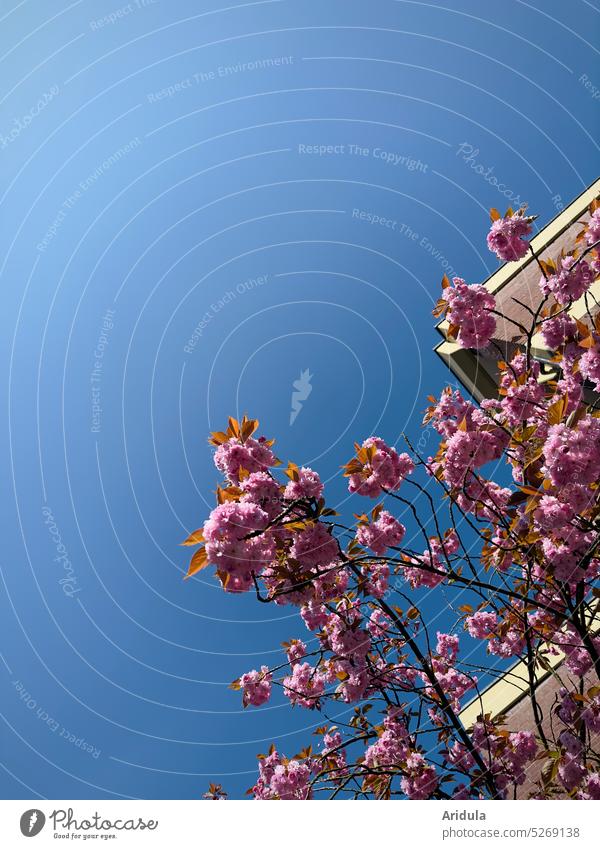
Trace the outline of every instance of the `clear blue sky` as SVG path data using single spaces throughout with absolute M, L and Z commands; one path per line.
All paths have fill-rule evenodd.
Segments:
M 351 454 L 353 440 L 377 433 L 393 443 L 403 430 L 417 438 L 427 394 L 439 392 L 447 375 L 431 351 L 436 339 L 431 313 L 444 269 L 480 281 L 497 266 L 484 244 L 488 208 L 521 199 L 545 222 L 598 175 L 600 65 L 597 48 L 600 14 L 596 0 L 427 3 L 401 0 L 278 0 L 242 3 L 97 0 L 52 3 L 9 1 L 0 9 L 0 151 L 3 399 L 2 486 L 4 529 L 1 567 L 0 791 L 3 798 L 198 797 L 210 779 L 220 780 L 237 796 L 253 782 L 255 755 L 276 738 L 291 755 L 308 737 L 317 719 L 276 699 L 266 709 L 242 711 L 239 697 L 225 686 L 246 669 L 274 660 L 279 641 L 303 631 L 291 612 L 224 595 L 209 574 L 184 585 L 186 554 L 177 543 L 204 520 L 217 479 L 206 443 L 207 432 L 244 410 L 258 418 L 283 458 L 312 464 L 329 480 Z M 308 368 L 313 390 L 290 427 L 292 384 Z M 334 504 L 345 498 L 339 477 L 329 487 Z

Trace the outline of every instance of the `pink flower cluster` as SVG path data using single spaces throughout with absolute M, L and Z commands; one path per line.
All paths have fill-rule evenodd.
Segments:
M 483 348 L 487 347 L 496 327 L 496 320 L 491 311 L 495 309 L 495 298 L 483 285 L 477 284 L 468 285 L 462 278 L 454 277 L 453 282 L 453 287 L 447 287 L 441 296 L 447 303 L 449 307 L 447 317 L 450 325 L 458 328 L 458 341 L 461 346 L 467 348 Z
M 462 742 L 458 741 L 455 741 L 449 748 L 446 753 L 446 759 L 458 769 L 464 772 L 468 772 L 475 764 L 475 760 L 472 754 Z
M 306 656 L 307 646 L 303 641 L 294 638 L 289 644 L 287 652 L 288 661 L 292 667 L 299 662 L 302 658 Z
M 586 235 L 585 236 L 587 244 L 591 246 L 600 240 L 600 208 L 598 208 L 593 212 L 587 225 Z
M 280 513 L 283 508 L 280 485 L 266 472 L 252 472 L 243 482 L 241 486 L 242 493 L 241 501 L 256 504 L 266 512 L 271 521 Z
M 534 513 L 534 520 L 537 528 L 544 532 L 558 531 L 562 529 L 571 522 L 574 517 L 575 513 L 573 506 L 568 500 L 564 502 L 554 495 L 546 494 L 539 499 L 538 506 Z
M 416 752 L 412 752 L 408 757 L 406 761 L 406 772 L 401 781 L 401 788 L 408 798 L 412 800 L 422 800 L 430 798 L 437 788 L 439 782 L 435 767 L 427 763 L 424 756 L 420 753 Z
M 277 750 L 273 750 L 268 756 L 259 758 L 259 776 L 256 784 L 253 788 L 254 798 L 260 800 L 305 800 L 313 798 L 310 783 L 315 766 L 314 762 L 309 759 L 301 761 L 295 759 L 289 760 L 280 756 Z
M 589 289 L 594 277 L 592 270 L 584 259 L 577 260 L 572 256 L 566 256 L 560 262 L 560 270 L 546 278 L 542 276 L 539 283 L 542 293 L 546 295 L 552 294 L 559 304 L 564 305 L 577 300 Z
M 453 390 L 447 386 L 443 391 L 438 402 L 430 409 L 423 423 L 427 425 L 430 421 L 437 431 L 446 439 L 453 435 L 462 421 L 472 419 L 476 409 L 473 404 L 465 400 L 459 390 Z
M 581 374 L 585 379 L 592 383 L 596 392 L 600 391 L 600 343 L 597 342 L 584 353 L 579 362 L 579 366 Z
M 326 763 L 328 774 L 332 777 L 343 777 L 347 772 L 347 757 L 346 750 L 343 746 L 343 739 L 340 732 L 332 729 L 324 735 L 321 756 Z
M 383 722 L 383 729 L 376 741 L 368 747 L 365 753 L 365 765 L 372 768 L 398 767 L 399 764 L 406 760 L 411 750 L 411 743 L 404 719 L 398 711 L 390 711 Z
M 591 697 L 587 705 L 581 713 L 581 717 L 586 726 L 592 733 L 596 734 L 600 733 L 600 694 L 596 694 L 595 696 Z
M 493 522 L 501 516 L 505 509 L 512 493 L 510 489 L 500 486 L 494 482 L 485 479 L 468 472 L 461 491 L 456 493 L 456 502 L 464 513 L 472 513 L 479 519 Z
M 521 785 L 525 781 L 527 765 L 533 761 L 537 754 L 537 746 L 534 734 L 529 731 L 521 731 L 505 734 L 495 727 L 491 722 L 479 720 L 473 727 L 472 739 L 480 755 L 493 775 L 497 786 L 501 791 L 505 791 L 511 785 Z
M 582 799 L 600 800 L 600 774 L 597 772 L 590 772 L 586 777 L 581 788 L 578 793 L 577 798 Z
M 444 477 L 450 486 L 459 488 L 464 486 L 468 479 L 468 474 L 501 456 L 503 452 L 507 441 L 505 433 L 498 427 L 489 427 L 488 429 L 464 430 L 458 430 L 450 438 L 447 443 L 444 470 Z
M 214 457 L 215 466 L 233 483 L 237 483 L 240 479 L 241 470 L 248 472 L 264 471 L 275 464 L 275 457 L 266 440 L 262 436 L 257 440 L 251 437 L 242 442 L 238 437 L 233 437 L 217 447 Z
M 559 739 L 562 750 L 561 758 L 559 763 L 558 774 L 561 782 L 568 791 L 573 790 L 579 786 L 587 772 L 584 763 L 582 762 L 583 746 L 581 740 L 568 730 L 564 730 L 560 735 Z
M 563 423 L 550 426 L 543 450 L 546 471 L 555 486 L 562 486 L 575 482 L 581 484 L 589 484 L 596 480 L 600 474 L 600 420 L 587 413 L 573 428 Z
M 307 628 L 312 631 L 320 629 L 325 625 L 329 618 L 329 614 L 325 606 L 312 598 L 300 608 L 300 614 Z
M 321 673 L 307 662 L 303 663 L 298 662 L 293 665 L 291 675 L 284 678 L 283 685 L 285 694 L 293 705 L 299 705 L 306 708 L 312 709 L 319 706 L 319 697 L 323 694 L 325 687 L 325 681 Z
M 520 655 L 525 651 L 526 643 L 522 622 L 514 617 L 513 621 L 509 619 L 503 628 L 500 636 L 492 638 L 488 643 L 488 651 L 497 656 L 507 658 Z
M 310 468 L 303 467 L 298 470 L 297 479 L 291 480 L 285 488 L 284 495 L 287 500 L 308 499 L 313 499 L 318 500 L 322 495 L 324 487 L 318 474 Z
M 515 426 L 521 422 L 535 416 L 541 416 L 543 411 L 542 402 L 544 398 L 544 387 L 539 381 L 540 367 L 538 362 L 534 361 L 528 370 L 526 359 L 523 354 L 517 354 L 502 374 L 500 384 L 504 396 L 501 402 L 501 408 L 509 424 Z
M 447 559 L 457 552 L 460 546 L 459 539 L 455 532 L 451 531 L 444 538 L 443 542 L 434 537 L 430 538 L 428 550 L 423 553 L 420 560 L 426 568 L 422 568 L 416 565 L 403 565 L 402 570 L 404 577 L 413 589 L 420 587 L 434 588 L 442 582 L 448 570 Z
M 363 566 L 361 570 L 366 579 L 365 584 L 365 590 L 375 598 L 379 599 L 384 597 L 388 587 L 390 572 L 390 567 L 386 564 L 372 564 Z
M 529 242 L 526 238 L 531 234 L 531 218 L 525 216 L 523 208 L 515 213 L 498 219 L 493 222 L 487 237 L 488 248 L 504 261 L 515 261 L 524 257 L 529 249 Z
M 403 539 L 406 531 L 405 527 L 387 511 L 382 510 L 379 514 L 376 520 L 369 523 L 360 525 L 357 531 L 357 539 L 360 544 L 371 549 L 376 555 L 383 555 L 389 547 L 394 547 L 399 546 Z
M 589 651 L 586 648 L 577 632 L 571 625 L 565 628 L 557 631 L 553 636 L 551 642 L 552 647 L 561 650 L 565 655 L 565 665 L 570 672 L 577 677 L 583 677 L 588 673 L 592 666 L 592 662 Z M 593 637 L 592 643 L 596 652 L 600 652 L 600 637 Z
M 249 537 L 254 531 L 264 531 L 269 521 L 267 513 L 254 503 L 243 503 L 227 502 L 217 506 L 212 512 L 204 525 L 203 531 L 206 542 L 206 553 L 210 562 L 216 566 L 218 575 L 225 590 L 231 592 L 246 592 L 252 584 L 252 572 L 258 573 L 273 559 L 275 548 L 271 535 L 263 533 Z
M 339 552 L 336 540 L 328 530 L 327 526 L 319 522 L 315 522 L 296 534 L 290 551 L 290 556 L 295 559 L 306 569 L 312 569 L 316 567 L 326 568 L 337 561 Z
M 498 617 L 496 613 L 487 611 L 479 611 L 466 619 L 466 626 L 469 634 L 476 639 L 487 639 L 491 637 L 498 623 Z
M 460 701 L 464 695 L 476 685 L 478 679 L 474 676 L 470 677 L 456 669 L 455 663 L 458 655 L 459 641 L 457 636 L 438 632 L 437 639 L 436 653 L 431 655 L 431 667 L 439 684 L 447 696 L 455 711 L 460 711 Z M 425 685 L 425 690 L 434 696 L 434 690 L 425 671 L 418 673 Z
M 465 494 L 467 489 L 472 485 L 473 491 L 470 495 L 470 500 L 475 500 L 484 495 L 487 502 L 495 492 L 484 493 L 472 474 L 475 470 L 489 462 L 502 456 L 510 437 L 493 417 L 493 412 L 499 410 L 497 401 L 487 403 L 484 409 L 478 409 L 463 399 L 459 392 L 445 392 L 435 406 L 429 409 L 425 422 L 430 421 L 436 429 L 444 436 L 445 440 L 437 457 L 429 460 L 428 471 L 444 478 L 451 487 L 459 489 Z M 475 508 L 460 504 L 461 508 L 474 513 Z
M 576 322 L 566 313 L 562 313 L 561 315 L 544 320 L 541 329 L 541 334 L 547 348 L 553 351 L 559 349 L 569 339 L 575 335 L 577 328 Z
M 270 699 L 272 676 L 267 666 L 262 666 L 260 672 L 253 670 L 242 675 L 239 682 L 243 690 L 243 704 L 245 708 L 248 705 L 259 706 L 265 703 Z
M 371 614 L 367 626 L 369 633 L 375 638 L 382 637 L 388 633 L 392 625 L 390 618 L 379 608 L 376 608 Z
M 337 606 L 336 611 L 330 615 L 323 629 L 322 643 L 333 653 L 333 663 L 331 669 L 332 679 L 342 678 L 337 690 L 344 701 L 351 703 L 363 697 L 369 684 L 369 675 L 366 658 L 371 648 L 371 639 L 368 631 L 362 628 L 362 617 L 359 601 L 349 602 L 343 599 Z
M 399 455 L 394 448 L 389 446 L 381 439 L 377 437 L 369 437 L 362 444 L 362 448 L 374 447 L 375 451 L 372 461 L 364 465 L 361 471 L 350 475 L 348 488 L 350 492 L 377 499 L 383 489 L 394 491 L 398 489 L 405 477 L 413 472 L 414 464 L 408 454 L 404 453 Z
M 586 534 L 575 528 L 569 528 L 565 533 L 564 529 L 556 538 L 546 537 L 542 540 L 542 550 L 547 562 L 547 570 L 558 580 L 562 582 L 576 582 L 582 580 L 585 576 L 586 569 L 581 565 L 587 552 L 595 540 L 595 535 L 591 533 Z M 592 559 L 590 566 L 595 568 L 595 563 Z

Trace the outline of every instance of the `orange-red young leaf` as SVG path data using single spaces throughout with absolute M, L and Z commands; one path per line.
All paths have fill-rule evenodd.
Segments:
M 200 528 L 192 532 L 180 545 L 188 546 L 197 545 L 204 542 L 203 529 Z
M 185 577 L 187 579 L 208 566 L 208 559 L 205 548 L 201 546 L 194 554 L 189 565 L 188 571 Z

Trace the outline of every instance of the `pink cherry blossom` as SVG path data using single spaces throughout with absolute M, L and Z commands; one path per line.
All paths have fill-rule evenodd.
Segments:
M 600 733 L 600 695 L 597 694 L 593 697 L 592 697 L 587 705 L 581 713 L 581 718 L 589 730 L 595 734 Z
M 592 483 L 600 474 L 600 420 L 590 415 L 586 415 L 573 427 L 561 423 L 551 426 L 543 450 L 546 470 L 555 486 L 563 486 L 572 482 L 583 484 Z
M 308 629 L 311 630 L 316 630 L 321 628 L 329 619 L 329 613 L 323 604 L 311 600 L 300 608 L 300 614 Z
M 316 522 L 296 534 L 289 554 L 305 568 L 321 567 L 326 568 L 336 561 L 338 557 L 338 548 L 336 540 L 329 532 L 326 525 Z
M 591 216 L 588 222 L 585 237 L 588 245 L 593 245 L 600 240 L 600 208 L 597 208 Z
M 275 463 L 275 457 L 264 437 L 257 440 L 250 438 L 243 442 L 235 436 L 217 447 L 214 457 L 215 466 L 233 483 L 237 483 L 240 478 L 240 472 L 243 468 L 247 472 L 265 471 Z
M 382 636 L 388 632 L 392 625 L 390 617 L 378 608 L 371 613 L 367 626 L 368 631 L 373 637 L 377 638 Z
M 579 362 L 580 371 L 583 377 L 591 383 L 596 391 L 600 391 L 600 343 L 596 342 L 593 347 L 590 348 L 584 353 Z
M 243 702 L 244 706 L 250 705 L 259 706 L 265 703 L 270 699 L 272 676 L 267 666 L 262 666 L 260 672 L 253 670 L 242 675 L 239 682 L 243 690 Z
M 527 254 L 529 247 L 529 242 L 526 238 L 531 234 L 531 218 L 524 215 L 524 211 L 520 210 L 515 213 L 498 219 L 493 222 L 487 237 L 488 248 L 504 261 L 515 261 L 521 259 Z
M 257 504 L 227 502 L 216 507 L 204 525 L 203 531 L 206 542 L 206 553 L 210 562 L 217 567 L 217 573 L 224 588 L 230 592 L 240 592 L 248 590 L 252 584 L 252 572 L 258 573 L 274 556 L 274 540 L 267 533 L 249 537 L 253 532 L 265 530 L 269 520 L 268 515 Z
M 453 282 L 453 287 L 447 287 L 441 296 L 448 304 L 447 319 L 451 326 L 458 327 L 458 341 L 461 346 L 467 348 L 486 348 L 496 328 L 496 320 L 491 311 L 495 309 L 495 298 L 483 285 L 477 284 L 468 285 L 462 278 L 454 277 Z
M 313 498 L 317 500 L 322 496 L 324 487 L 318 474 L 310 468 L 302 467 L 297 471 L 297 479 L 290 480 L 285 489 L 284 495 L 287 500 L 293 500 L 306 498 L 308 499 Z
M 401 788 L 408 798 L 414 800 L 420 800 L 430 798 L 438 786 L 438 778 L 435 767 L 427 764 L 423 755 L 414 751 L 409 756 L 406 762 L 407 772 L 401 780 Z
M 377 740 L 368 747 L 365 753 L 365 764 L 370 767 L 396 766 L 407 758 L 410 752 L 410 740 L 405 723 L 399 713 L 393 711 L 388 714 L 383 723 L 383 729 Z
M 574 336 L 577 328 L 575 321 L 565 312 L 560 315 L 549 319 L 544 320 L 540 331 L 546 346 L 551 350 L 555 350 L 562 346 L 566 341 Z
M 583 790 L 578 798 L 597 800 L 600 800 L 600 774 L 597 772 L 593 772 L 587 775 L 583 785 L 584 789 Z
M 295 663 L 292 668 L 292 674 L 283 679 L 284 693 L 293 705 L 299 705 L 308 708 L 314 708 L 318 705 L 319 697 L 324 693 L 324 681 L 319 671 L 306 662 L 302 663 Z
M 501 456 L 505 443 L 505 434 L 498 428 L 493 430 L 458 431 L 448 440 L 447 444 L 444 471 L 444 477 L 451 486 L 462 487 L 467 479 L 468 473 L 473 471 Z
M 364 465 L 360 473 L 351 474 L 349 478 L 349 491 L 368 497 L 375 498 L 379 496 L 384 488 L 393 491 L 398 489 L 405 477 L 414 471 L 414 463 L 406 453 L 398 454 L 394 448 L 387 445 L 382 439 L 375 437 L 370 437 L 361 444 L 363 448 L 374 448 L 375 452 L 372 460 Z
M 241 484 L 242 493 L 241 501 L 253 503 L 258 505 L 266 512 L 270 519 L 274 518 L 280 513 L 283 508 L 280 485 L 266 472 L 253 472 Z
M 375 521 L 365 525 L 360 525 L 357 531 L 357 538 L 360 544 L 370 548 L 375 554 L 383 555 L 388 548 L 399 546 L 406 532 L 406 528 L 386 510 L 382 510 Z
M 559 500 L 556 496 L 546 494 L 541 497 L 539 501 L 539 505 L 534 514 L 536 525 L 541 531 L 557 531 L 563 528 L 572 521 L 575 513 L 571 503 Z
M 542 276 L 539 283 L 542 293 L 546 295 L 552 294 L 559 304 L 564 305 L 577 300 L 588 290 L 593 280 L 593 274 L 587 262 L 583 259 L 577 260 L 572 256 L 568 256 L 560 261 L 560 267 L 557 273 L 549 275 L 548 278 Z
M 526 359 L 522 354 L 518 354 L 511 361 L 502 374 L 500 385 L 504 395 L 501 404 L 501 408 L 510 424 L 515 427 L 519 422 L 530 418 L 535 415 L 540 416 L 543 410 L 542 403 L 544 396 L 544 386 L 539 382 L 540 368 L 539 363 L 534 361 L 528 369 Z
M 306 656 L 307 648 L 306 644 L 302 641 L 297 639 L 292 639 L 287 650 L 287 655 L 290 665 L 293 666 Z
M 447 559 L 458 550 L 460 544 L 456 532 L 452 531 L 444 537 L 443 542 L 436 538 L 430 538 L 428 550 L 423 553 L 422 557 L 416 559 L 423 564 L 424 569 L 417 565 L 403 565 L 402 570 L 404 577 L 412 588 L 424 587 L 433 588 L 442 583 L 447 572 Z
M 459 390 L 452 391 L 448 386 L 442 393 L 439 400 L 430 410 L 424 420 L 424 424 L 431 422 L 437 431 L 447 439 L 455 433 L 460 423 L 468 417 L 472 419 L 475 409 L 474 405 L 464 399 Z
M 479 639 L 487 639 L 493 634 L 498 622 L 498 617 L 496 613 L 489 611 L 479 611 L 466 619 L 467 630 L 472 637 Z
M 255 799 L 268 800 L 278 799 L 285 800 L 304 800 L 312 798 L 310 783 L 312 777 L 313 763 L 309 760 L 301 761 L 294 759 L 282 759 L 277 750 L 273 750 L 268 756 L 259 760 L 259 777 L 253 789 Z

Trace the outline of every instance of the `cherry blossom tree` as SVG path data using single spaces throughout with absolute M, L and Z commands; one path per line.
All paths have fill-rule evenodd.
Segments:
M 243 707 L 264 705 L 278 686 L 292 706 L 317 713 L 315 737 L 299 754 L 285 754 L 274 746 L 260 758 L 252 794 L 256 799 L 363 798 L 511 799 L 537 761 L 534 798 L 600 799 L 600 636 L 596 636 L 600 537 L 600 315 L 590 287 L 600 275 L 600 203 L 596 201 L 571 250 L 552 259 L 537 258 L 530 244 L 533 218 L 523 209 L 503 215 L 492 209 L 488 246 L 501 259 L 512 263 L 530 253 L 540 269 L 539 294 L 523 307 L 526 323 L 499 313 L 494 296 L 484 286 L 446 278 L 434 315 L 447 319 L 447 336 L 463 346 L 494 354 L 498 363 L 498 395 L 477 405 L 449 386 L 431 400 L 423 421 L 440 435 L 436 456 L 424 457 L 408 442 L 398 449 L 375 435 L 365 439 L 342 469 L 359 510 L 349 525 L 327 502 L 318 472 L 276 459 L 272 440 L 257 435 L 258 422 L 246 417 L 211 435 L 215 465 L 225 479 L 217 489 L 217 507 L 184 544 L 196 547 L 187 576 L 212 565 L 225 593 L 253 592 L 258 603 L 297 606 L 305 633 L 284 643 L 280 663 L 244 672 L 231 686 L 241 692 Z M 507 718 L 484 713 L 481 688 L 519 658 L 525 661 L 533 718 L 530 730 L 512 730 Z M 555 678 L 555 700 L 546 716 L 538 703 L 536 682 L 546 672 Z M 436 633 L 421 608 L 434 594 L 450 625 Z M 483 708 L 472 728 L 463 726 L 459 711 L 475 698 Z M 539 338 L 555 368 L 554 379 L 540 379 Z M 498 319 L 514 324 L 514 339 L 502 345 L 494 337 Z M 583 318 L 573 319 L 569 308 L 584 299 Z M 222 788 L 213 786 L 206 797 L 222 799 Z

